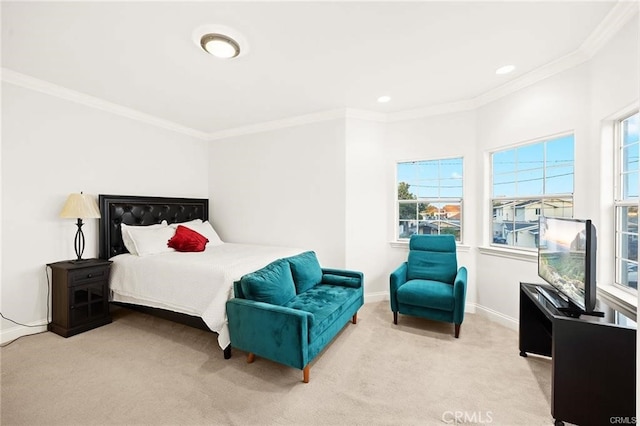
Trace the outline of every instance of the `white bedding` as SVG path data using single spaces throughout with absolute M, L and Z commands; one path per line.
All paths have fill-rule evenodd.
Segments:
M 208 327 L 218 334 L 218 343 L 222 349 L 230 344 L 225 305 L 227 300 L 233 297 L 233 282 L 239 279 L 245 274 L 260 269 L 276 259 L 291 256 L 302 252 L 302 249 L 227 243 L 215 246 L 207 247 L 205 251 L 195 253 L 173 252 L 144 256 L 125 254 L 114 256 L 110 279 L 111 300 L 119 302 L 131 303 L 165 309 L 201 317 Z

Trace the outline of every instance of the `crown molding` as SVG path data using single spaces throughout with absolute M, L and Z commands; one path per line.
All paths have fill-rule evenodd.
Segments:
M 375 122 L 384 123 L 388 122 L 389 114 L 377 112 L 366 110 L 347 108 L 344 112 L 345 118 L 352 119 L 358 119 Z
M 472 99 L 472 102 L 475 109 L 506 96 L 565 71 L 575 67 L 587 61 L 590 58 L 582 52 L 577 50 L 572 53 L 552 62 L 537 68 L 517 78 L 494 89 L 488 91 Z
M 388 122 L 394 122 L 422 118 L 426 117 L 446 114 L 467 111 L 477 108 L 473 100 L 463 100 L 461 101 L 453 102 L 425 107 L 397 112 L 388 114 Z
M 636 15 L 640 9 L 640 2 L 629 0 L 619 0 L 601 22 L 577 50 L 558 59 L 535 69 L 507 83 L 478 95 L 474 98 L 445 104 L 441 104 L 389 114 L 387 118 L 388 122 L 400 121 L 471 110 L 478 108 L 541 81 L 586 62 L 598 52 L 607 42 L 611 40 L 624 25 Z
M 388 114 L 358 109 L 347 108 L 345 109 L 339 109 L 329 110 L 321 112 L 291 117 L 284 119 L 271 121 L 214 132 L 209 134 L 210 141 L 276 130 L 301 125 L 338 119 L 359 119 L 369 121 L 385 123 L 388 122 Z
M 331 110 L 222 130 L 208 133 L 194 129 L 98 98 L 60 86 L 5 68 L 0 68 L 2 81 L 122 116 L 127 118 L 203 140 L 209 141 L 269 131 L 341 118 L 358 119 L 383 123 L 396 122 L 446 114 L 473 110 L 587 61 L 606 45 L 626 23 L 639 13 L 640 4 L 633 0 L 618 0 L 613 8 L 577 50 L 559 59 L 531 71 L 507 83 L 469 99 L 408 110 L 392 113 L 385 113 L 349 108 Z
M 619 0 L 607 15 L 581 45 L 578 49 L 590 58 L 598 52 L 608 41 L 612 39 L 619 30 L 640 11 L 640 5 L 637 1 L 623 0 Z
M 99 109 L 107 112 L 147 124 L 196 138 L 202 140 L 209 140 L 209 134 L 193 129 L 126 107 L 95 97 L 70 89 L 42 80 L 17 72 L 7 68 L 1 68 L 1 81 L 11 84 L 77 103 L 93 108 Z
M 208 140 L 212 141 L 232 137 L 264 132 L 313 123 L 327 121 L 346 117 L 345 110 L 341 109 L 335 109 L 321 112 L 308 114 L 260 123 L 214 132 L 208 134 Z

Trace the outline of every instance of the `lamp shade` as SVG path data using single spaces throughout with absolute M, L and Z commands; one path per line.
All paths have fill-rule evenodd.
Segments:
M 79 219 L 97 218 L 101 217 L 96 201 L 92 196 L 80 193 L 71 193 L 68 197 L 60 214 L 60 218 L 81 218 Z

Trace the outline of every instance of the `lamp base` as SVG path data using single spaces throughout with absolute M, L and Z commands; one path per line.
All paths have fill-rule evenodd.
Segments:
M 74 247 L 77 258 L 76 257 L 76 262 L 82 262 L 82 255 L 84 250 L 85 244 L 85 239 L 82 230 L 83 223 L 81 218 L 77 218 L 77 230 L 74 241 Z
M 70 260 L 69 263 L 77 264 L 82 263 L 88 262 L 96 259 L 73 259 L 75 260 Z

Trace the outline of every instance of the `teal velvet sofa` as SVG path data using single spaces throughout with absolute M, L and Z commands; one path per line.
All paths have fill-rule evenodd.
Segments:
M 363 304 L 363 273 L 354 271 L 321 268 L 314 252 L 310 251 L 298 255 L 277 260 L 259 270 L 244 276 L 234 283 L 235 297 L 228 301 L 226 307 L 232 347 L 248 352 L 247 362 L 252 363 L 256 355 L 286 365 L 303 370 L 303 381 L 308 384 L 310 363 L 333 339 L 350 319 L 354 325 L 357 320 L 357 312 Z

